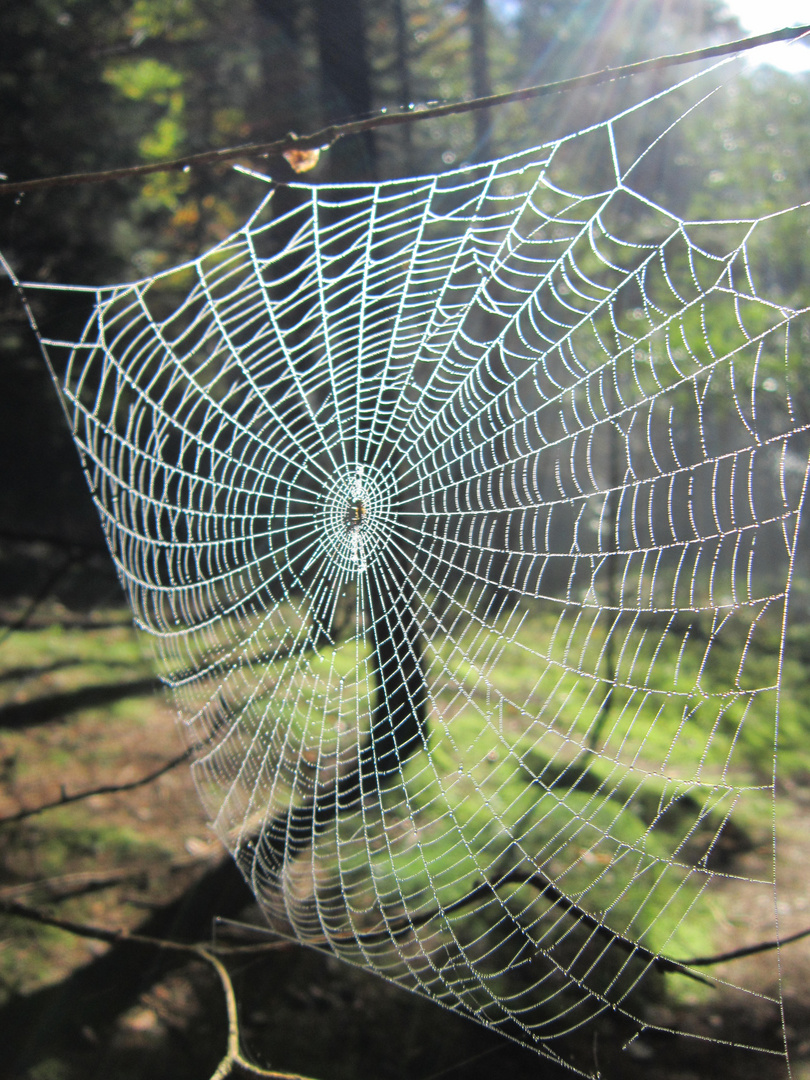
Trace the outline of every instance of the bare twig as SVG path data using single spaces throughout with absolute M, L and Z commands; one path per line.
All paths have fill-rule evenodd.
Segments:
M 221 960 L 206 948 L 199 946 L 196 951 L 213 966 L 219 976 L 225 999 L 228 1019 L 228 1039 L 226 1053 L 216 1070 L 212 1075 L 211 1080 L 226 1080 L 237 1066 L 254 1076 L 279 1080 L 308 1080 L 299 1074 L 280 1073 L 276 1071 L 264 1069 L 248 1061 L 241 1053 L 237 1005 L 231 977 Z
M 46 926 L 62 930 L 82 938 L 99 941 L 109 944 L 115 944 L 125 941 L 171 951 L 196 952 L 196 947 L 192 944 L 147 937 L 121 929 L 111 930 L 90 924 L 84 924 L 52 916 L 14 900 L 0 898 L 0 914 L 17 917 Z
M 72 794 L 68 794 L 63 790 L 59 798 L 28 809 L 23 809 L 14 814 L 0 818 L 0 826 L 21 821 L 49 810 L 87 799 L 95 795 L 115 794 L 133 790 L 151 783 L 188 759 L 194 752 L 196 747 L 192 746 L 149 774 L 129 782 L 103 785 Z
M 85 871 L 0 887 L 0 901 L 18 901 L 33 894 L 51 901 L 59 901 L 113 886 L 122 882 L 143 879 L 146 875 L 144 868 L 125 867 L 106 870 Z
M 0 900 L 18 900 L 33 895 L 52 901 L 60 901 L 128 882 L 146 882 L 151 872 L 143 866 L 127 866 L 104 870 L 95 869 L 54 876 L 0 887 Z M 193 855 L 159 864 L 156 871 L 172 874 L 184 871 L 209 861 L 220 854 L 219 849 L 214 847 L 210 855 Z
M 210 1080 L 226 1080 L 237 1067 L 251 1075 L 269 1080 L 310 1080 L 300 1075 L 263 1069 L 247 1060 L 242 1053 L 240 1046 L 238 1014 L 235 994 L 231 978 L 224 964 L 215 953 L 243 950 L 217 949 L 197 943 L 185 943 L 133 934 L 123 930 L 113 930 L 54 917 L 14 901 L 0 900 L 0 913 L 25 919 L 43 925 L 54 927 L 83 938 L 100 941 L 113 945 L 124 941 L 162 950 L 182 952 L 202 960 L 213 967 L 219 977 L 225 999 L 228 1021 L 228 1038 L 226 1052 Z
M 124 943 L 138 945 L 163 951 L 197 954 L 201 948 L 221 956 L 252 954 L 275 951 L 288 947 L 289 942 L 278 938 L 258 944 L 240 945 L 202 945 L 196 942 L 187 942 L 141 934 L 123 929 L 110 929 L 92 924 L 80 923 L 52 915 L 18 901 L 0 896 L 0 915 L 15 917 L 63 931 L 85 939 L 98 941 L 112 945 Z
M 21 615 L 6 626 L 0 636 L 0 645 L 14 633 L 29 626 L 31 619 L 41 605 L 47 600 L 61 580 L 74 566 L 85 562 L 94 554 L 102 549 L 95 546 L 74 543 L 70 541 L 60 541 L 31 534 L 0 532 L 0 541 L 7 541 L 13 543 L 43 543 L 65 552 L 64 557 L 52 571 L 39 591 L 31 600 Z
M 107 182 L 158 173 L 183 170 L 208 165 L 223 165 L 239 159 L 282 157 L 286 151 L 329 148 L 340 139 L 378 128 L 395 126 L 514 103 L 685 64 L 741 53 L 768 44 L 800 38 L 810 33 L 810 25 L 803 25 L 678 54 L 670 54 L 571 78 L 471 100 L 389 113 L 338 125 L 330 125 L 309 135 L 299 136 L 291 134 L 281 139 L 208 151 L 165 161 L 99 171 L 0 183 L 0 195 L 17 195 L 38 190 L 82 184 Z
M 708 966 L 757 954 L 776 949 L 788 944 L 810 937 L 810 928 L 808 928 L 777 940 L 776 939 L 740 948 L 727 952 L 706 957 L 691 958 L 680 962 L 692 966 Z
M 441 909 L 437 908 L 390 923 L 383 929 L 357 933 L 355 939 L 366 944 L 390 937 L 404 936 L 435 918 L 448 915 L 479 900 L 490 898 L 497 889 L 507 885 L 524 884 L 532 885 L 555 906 L 561 908 L 577 921 L 590 929 L 592 933 L 662 972 L 680 974 L 707 985 L 713 985 L 707 979 L 687 969 L 694 966 L 709 966 L 755 954 L 780 948 L 784 945 L 810 936 L 810 928 L 779 940 L 773 940 L 727 952 L 699 958 L 676 959 L 655 953 L 615 930 L 581 907 L 558 889 L 551 880 L 539 871 L 529 873 L 516 868 L 491 881 L 484 881 L 454 902 Z M 333 936 L 333 940 L 340 940 L 340 934 Z

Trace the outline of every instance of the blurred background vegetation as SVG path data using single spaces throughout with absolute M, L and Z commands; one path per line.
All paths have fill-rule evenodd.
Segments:
M 29 0 L 0 7 L 0 171 L 15 179 L 115 167 L 298 133 L 389 109 L 500 91 L 740 37 L 741 28 L 718 0 L 299 0 Z M 80 791 L 135 782 L 180 754 L 171 716 L 132 631 L 85 482 L 44 363 L 17 296 L 4 280 L 0 297 L 0 456 L 4 486 L 0 508 L 0 891 L 0 896 L 33 902 L 74 919 L 207 938 L 213 915 L 239 916 L 250 899 L 207 831 L 186 771 L 182 767 L 132 791 L 108 792 L 21 819 L 20 812 Z M 205 968 L 120 948 L 108 951 L 57 932 L 6 919 L 0 962 L 0 1027 L 8 1034 L 0 1074 L 42 1080 L 103 1076 L 204 1077 L 210 1075 L 225 1035 L 215 980 Z M 246 1042 L 261 1060 L 326 1079 L 369 1075 L 420 1078 L 489 1075 L 494 1067 L 519 1076 L 554 1075 L 550 1065 L 416 998 L 317 956 L 286 947 L 238 970 Z M 45 282 L 103 283 L 140 277 L 198 255 L 239 225 L 257 199 L 256 184 L 228 168 L 209 168 L 111 184 L 46 191 L 2 203 L 0 248 L 20 278 Z M 756 216 L 810 199 L 810 78 L 752 66 L 737 74 L 682 143 L 643 178 L 647 194 L 686 217 Z M 680 73 L 663 72 L 553 99 L 392 129 L 338 143 L 305 180 L 353 182 L 434 171 L 518 150 L 587 124 L 676 81 Z M 801 619 L 793 626 L 784 711 L 784 813 L 789 847 L 807 805 L 806 698 L 810 637 Z M 758 274 L 772 297 L 790 305 L 808 287 L 808 234 L 776 221 L 753 250 Z M 671 1047 L 649 1045 L 628 1056 L 607 1043 L 576 1050 L 579 1067 L 627 1077 L 673 1077 Z M 718 1008 L 680 1019 L 699 1034 L 755 1023 L 778 1045 L 782 1021 L 774 1010 L 733 1017 Z M 706 1075 L 716 1064 L 692 1045 L 680 1060 L 678 1076 Z M 727 858 L 751 858 L 761 840 L 752 821 Z M 743 754 L 753 769 L 771 769 L 755 727 Z M 667 99 L 644 117 L 656 132 L 683 107 Z M 797 996 L 788 1024 L 807 1025 L 810 999 Z M 284 181 L 295 177 L 282 161 L 250 163 Z M 799 372 L 795 406 L 810 416 L 807 385 Z M 732 1054 L 723 1058 L 723 1075 L 747 1076 Z M 807 580 L 794 581 L 799 612 L 808 608 Z M 49 312 L 55 323 L 79 317 L 69 306 Z

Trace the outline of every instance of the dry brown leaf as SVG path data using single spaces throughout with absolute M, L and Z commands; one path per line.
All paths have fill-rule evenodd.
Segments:
M 288 162 L 292 168 L 296 173 L 300 173 L 308 171 L 314 168 L 317 164 L 319 160 L 320 152 L 319 148 L 309 149 L 299 149 L 293 148 L 283 152 L 283 156 Z

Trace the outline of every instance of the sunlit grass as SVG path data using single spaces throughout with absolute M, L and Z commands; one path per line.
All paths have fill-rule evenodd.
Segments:
M 413 916 L 461 901 L 476 887 L 513 867 L 537 868 L 571 901 L 654 953 L 680 957 L 712 952 L 718 927 L 708 857 L 727 822 L 752 843 L 766 843 L 773 818 L 771 775 L 777 700 L 776 677 L 781 674 L 781 767 L 785 776 L 800 768 L 809 723 L 801 706 L 806 669 L 799 647 L 779 661 L 779 625 L 762 622 L 751 642 L 743 617 L 712 639 L 697 615 L 688 628 L 562 611 L 549 606 L 502 618 L 491 627 L 458 621 L 453 638 L 433 633 L 423 658 L 430 699 L 427 752 L 414 754 L 403 766 L 403 783 L 384 791 L 380 803 L 339 818 L 336 832 L 318 837 L 315 849 L 323 872 L 340 871 L 345 917 L 360 931 L 408 910 Z M 257 690 L 240 720 L 260 742 L 268 731 L 283 729 L 289 745 L 286 761 L 308 767 L 341 753 L 349 762 L 370 723 L 375 678 L 368 643 L 351 629 L 335 647 L 306 648 L 253 664 Z M 3 651 L 1 672 L 26 669 L 26 675 L 2 687 L 13 701 L 149 672 L 144 645 L 125 627 L 102 630 L 46 629 L 14 634 Z M 97 818 L 91 807 L 68 808 L 16 835 L 27 855 L 20 875 L 55 876 L 102 861 L 106 866 L 162 861 L 170 850 L 144 830 Z M 5 735 L 18 783 L 31 783 L 38 771 L 71 778 L 73 767 L 115 769 L 126 757 L 116 746 L 115 730 L 145 724 L 149 711 L 142 699 L 124 699 L 109 710 L 81 712 L 54 738 L 58 726 Z M 544 948 L 556 947 L 572 925 L 534 886 L 505 886 L 494 900 L 457 909 L 450 922 L 459 937 L 473 941 L 504 911 Z M 42 941 L 33 935 L 16 960 L 34 977 L 37 950 L 59 949 L 43 931 Z M 609 681 L 605 641 L 613 634 L 614 678 Z M 676 996 L 701 993 L 670 978 Z M 109 743 L 99 733 L 103 715 L 109 725 Z M 5 862 L 17 866 L 13 843 Z

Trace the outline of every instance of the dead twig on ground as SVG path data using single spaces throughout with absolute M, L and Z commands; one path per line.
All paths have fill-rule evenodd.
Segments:
M 100 795 L 116 794 L 131 791 L 151 783 L 189 759 L 196 749 L 193 745 L 152 772 L 132 781 L 121 783 L 101 785 L 78 792 L 69 794 L 63 788 L 59 798 L 34 807 L 22 809 L 13 814 L 0 818 L 0 826 L 17 823 L 52 809 L 59 808 Z
M 211 1080 L 226 1080 L 238 1068 L 250 1075 L 268 1080 L 310 1080 L 298 1074 L 286 1073 L 263 1068 L 247 1060 L 241 1051 L 238 1012 L 232 979 L 219 954 L 245 950 L 203 945 L 150 937 L 124 930 L 114 930 L 50 916 L 45 913 L 12 900 L 0 899 L 0 913 L 56 928 L 83 938 L 111 944 L 126 942 L 150 948 L 184 953 L 204 961 L 217 972 L 225 1000 L 228 1023 L 228 1032 L 226 1052 L 211 1076 Z M 264 946 L 250 947 L 259 951 L 285 944 L 281 942 L 269 942 Z

